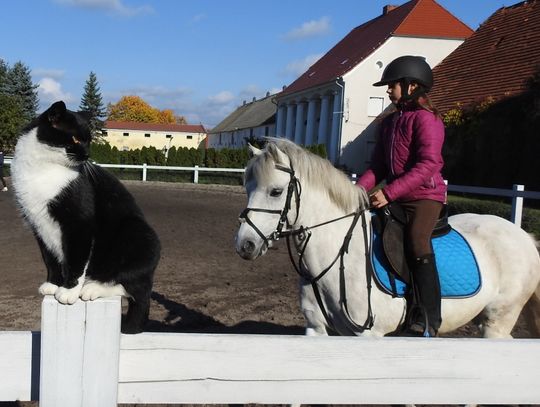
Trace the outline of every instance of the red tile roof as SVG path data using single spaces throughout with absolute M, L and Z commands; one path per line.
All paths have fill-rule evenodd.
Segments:
M 207 132 L 203 125 L 192 125 L 170 124 L 161 124 L 147 123 L 133 122 L 111 121 L 106 121 L 104 127 L 107 129 L 137 130 L 141 130 L 169 132 L 199 133 L 205 133 Z
M 464 39 L 470 36 L 473 32 L 470 28 L 433 0 L 412 0 L 398 7 L 392 9 L 378 17 L 367 22 L 354 29 L 296 80 L 282 91 L 282 95 L 296 92 L 329 82 L 343 75 L 352 69 L 379 47 L 391 36 L 410 36 L 434 38 L 441 38 Z
M 484 100 L 488 97 L 499 99 L 522 92 L 526 87 L 526 80 L 532 76 L 540 64 L 540 1 L 532 1 L 518 3 L 509 7 L 502 7 L 486 20 L 473 35 L 442 61 L 434 70 L 435 83 L 431 93 L 432 100 L 442 113 L 456 106 L 457 103 L 466 106 L 473 102 Z

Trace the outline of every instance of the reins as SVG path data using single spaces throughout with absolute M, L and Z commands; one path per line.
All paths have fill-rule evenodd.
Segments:
M 301 191 L 301 185 L 291 164 L 290 168 L 276 164 L 276 169 L 289 173 L 290 177 L 285 205 L 281 211 L 261 208 L 245 208 L 239 217 L 250 225 L 263 240 L 267 248 L 270 240 L 276 241 L 285 236 L 290 260 L 295 270 L 301 278 L 310 283 L 320 309 L 329 327 L 337 332 L 329 316 L 321 296 L 317 282 L 329 272 L 339 259 L 341 307 L 350 330 L 354 333 L 361 333 L 372 328 L 374 320 L 371 305 L 372 269 L 365 211 L 360 208 L 352 213 L 308 227 L 301 226 L 297 229 L 290 229 L 290 226 L 295 224 L 299 215 Z M 351 316 L 348 307 L 346 291 L 344 256 L 348 253 L 350 240 L 360 217 L 362 221 L 366 260 L 366 277 L 368 308 L 365 322 L 361 325 L 355 322 Z M 315 277 L 312 277 L 304 266 L 303 260 L 305 251 L 312 235 L 311 230 L 326 225 L 345 219 L 353 216 L 353 219 L 338 253 L 332 262 Z M 269 236 L 265 236 L 248 217 L 249 211 L 280 214 L 280 218 L 275 229 Z M 294 193 L 297 213 L 294 222 L 290 223 L 288 219 L 288 213 L 291 208 L 291 201 Z M 291 247 L 291 237 L 297 237 L 301 244 L 295 243 L 299 262 L 295 262 Z M 286 230 L 282 229 L 286 225 Z

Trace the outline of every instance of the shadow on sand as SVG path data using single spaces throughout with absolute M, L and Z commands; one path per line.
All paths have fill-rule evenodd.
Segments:
M 268 322 L 256 321 L 243 321 L 233 326 L 227 326 L 211 317 L 203 313 L 189 308 L 184 305 L 168 299 L 163 295 L 156 292 L 152 292 L 151 298 L 162 306 L 169 312 L 163 321 L 150 320 L 144 331 L 157 332 L 207 333 L 238 334 L 263 334 L 286 335 L 304 335 L 304 327 L 298 326 L 285 326 Z

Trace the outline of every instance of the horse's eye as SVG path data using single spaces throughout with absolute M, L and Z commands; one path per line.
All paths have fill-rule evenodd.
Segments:
M 274 197 L 278 197 L 282 194 L 283 190 L 284 189 L 279 188 L 275 188 L 271 190 L 270 195 L 270 196 Z

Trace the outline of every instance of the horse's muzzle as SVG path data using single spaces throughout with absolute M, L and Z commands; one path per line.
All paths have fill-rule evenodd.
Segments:
M 237 242 L 236 249 L 239 256 L 246 260 L 255 260 L 256 258 L 265 254 L 267 250 L 266 244 L 261 245 L 263 246 L 258 248 L 254 241 L 247 239 L 241 242 Z

